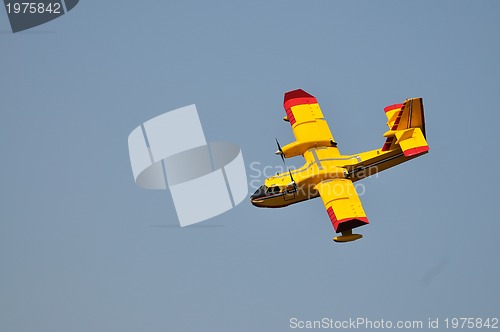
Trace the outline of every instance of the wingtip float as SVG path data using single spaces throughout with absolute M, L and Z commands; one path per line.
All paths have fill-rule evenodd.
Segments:
M 315 198 L 320 196 L 335 231 L 342 234 L 332 239 L 336 242 L 349 242 L 362 238 L 362 234 L 352 234 L 353 229 L 369 223 L 353 183 L 357 181 L 427 153 L 429 149 L 426 139 L 423 103 L 421 98 L 407 99 L 404 103 L 391 105 L 384 109 L 389 129 L 383 136 L 387 139 L 381 148 L 351 155 L 342 155 L 326 121 L 315 97 L 300 89 L 285 93 L 284 106 L 286 115 L 283 119 L 291 124 L 296 141 L 281 147 L 277 139 L 278 153 L 283 159 L 301 155 L 305 158 L 305 165 L 295 170 L 281 173 L 266 179 L 264 183 L 250 198 L 251 203 L 257 207 L 278 208 Z

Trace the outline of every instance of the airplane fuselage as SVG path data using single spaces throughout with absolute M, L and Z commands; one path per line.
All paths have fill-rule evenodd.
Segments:
M 313 156 L 312 161 L 297 169 L 284 173 L 278 173 L 277 175 L 267 178 L 262 186 L 251 196 L 250 200 L 253 205 L 259 207 L 276 208 L 283 207 L 300 202 L 318 197 L 319 194 L 315 187 L 319 183 L 326 180 L 347 178 L 354 182 L 377 173 L 394 166 L 414 158 L 415 157 L 405 157 L 401 150 L 391 151 L 373 150 L 353 155 L 343 155 L 333 158 L 321 158 L 322 155 L 327 155 L 329 147 L 311 148 L 304 153 L 309 153 Z

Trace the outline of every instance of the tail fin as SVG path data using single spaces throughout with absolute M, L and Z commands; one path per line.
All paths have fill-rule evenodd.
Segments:
M 388 119 L 387 124 L 390 130 L 383 135 L 388 138 L 382 147 L 382 151 L 387 151 L 395 149 L 399 146 L 407 157 L 423 153 L 429 151 L 429 148 L 426 139 L 424 113 L 422 98 L 407 99 L 403 104 L 396 104 L 387 106 L 384 110 Z

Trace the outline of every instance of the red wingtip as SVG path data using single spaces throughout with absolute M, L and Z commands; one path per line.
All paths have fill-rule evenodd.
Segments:
M 404 155 L 407 157 L 409 157 L 414 156 L 428 151 L 431 149 L 427 146 L 422 146 L 420 147 L 412 148 L 404 151 Z
M 347 230 L 362 226 L 370 223 L 367 218 L 368 217 L 345 218 L 345 219 L 338 220 L 331 206 L 327 210 L 327 212 L 331 221 L 335 231 L 338 233 Z
M 363 226 L 370 223 L 366 217 L 357 217 L 355 218 L 350 218 L 339 220 L 338 221 L 336 225 L 334 225 L 334 228 L 337 233 L 362 226 Z
M 392 110 L 399 109 L 405 104 L 392 104 L 394 105 L 390 105 L 384 108 L 384 112 L 386 112 L 386 113 Z
M 297 90 L 290 91 L 285 93 L 284 98 L 284 108 L 287 109 L 293 106 L 305 104 L 312 104 L 317 103 L 317 102 L 316 98 L 308 93 L 301 89 L 297 89 Z
M 285 93 L 284 99 L 284 103 L 285 102 L 290 99 L 303 98 L 314 98 L 314 96 L 313 96 L 301 89 L 295 89 L 297 90 L 290 91 Z

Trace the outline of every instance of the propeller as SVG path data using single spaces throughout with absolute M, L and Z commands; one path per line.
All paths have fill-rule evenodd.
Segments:
M 277 145 L 278 149 L 275 153 L 281 156 L 281 158 L 284 164 L 285 164 L 285 156 L 281 147 L 277 139 L 278 138 L 275 138 Z
M 275 139 L 278 149 L 275 153 L 281 156 L 282 162 L 283 160 L 284 165 L 286 165 L 285 159 L 285 155 L 276 137 Z M 288 169 L 291 181 L 291 185 L 293 182 L 294 187 L 297 188 L 297 186 L 293 177 L 290 169 Z
M 296 185 L 292 175 L 291 170 L 289 170 L 289 174 L 291 179 L 291 182 L 295 185 Z

